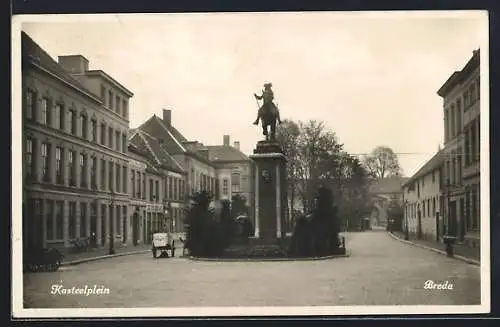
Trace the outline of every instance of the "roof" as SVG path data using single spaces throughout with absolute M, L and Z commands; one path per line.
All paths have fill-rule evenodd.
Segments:
M 460 83 L 469 76 L 469 75 L 475 68 L 479 67 L 480 59 L 480 49 L 473 51 L 473 56 L 469 60 L 462 70 L 454 72 L 441 87 L 437 92 L 438 95 L 442 97 L 446 96 L 453 88 L 455 86 Z
M 84 95 L 102 105 L 102 101 L 75 78 L 73 77 L 65 70 L 44 50 L 30 37 L 25 32 L 21 32 L 22 46 L 22 52 L 23 62 L 29 62 L 33 65 L 41 68 L 56 76 L 63 81 Z
M 117 87 L 129 97 L 133 97 L 134 94 L 128 89 L 108 74 L 105 72 L 101 70 L 89 70 L 85 72 L 85 75 L 97 75 L 103 77 L 108 81 L 115 85 Z
M 213 163 L 201 154 L 195 151 L 190 151 L 185 147 L 183 143 L 189 142 L 180 132 L 171 125 L 167 126 L 160 118 L 154 115 L 136 129 L 145 132 L 159 141 L 161 140 L 161 146 L 169 155 L 182 154 L 190 156 L 209 165 L 213 165 Z
M 445 159 L 445 155 L 444 150 L 440 150 L 428 161 L 409 179 L 405 182 L 403 186 L 404 186 L 416 180 L 421 177 L 426 175 L 437 169 L 443 164 Z
M 182 140 L 177 139 L 169 128 L 164 124 L 162 120 L 155 115 L 154 115 L 138 127 L 141 131 L 145 131 L 150 135 L 162 141 L 162 147 L 164 147 L 169 154 L 178 154 L 186 152 L 185 148 L 182 144 Z
M 376 180 L 369 186 L 369 193 L 374 194 L 382 194 L 397 193 L 401 192 L 402 185 L 410 178 L 397 176 L 390 177 Z
M 161 165 L 170 170 L 175 172 L 184 173 L 184 170 L 180 164 L 166 151 L 162 147 L 158 140 L 147 133 L 140 130 L 136 130 L 134 135 L 131 140 L 131 143 L 135 145 L 141 153 L 147 154 L 148 158 L 157 165 Z
M 250 161 L 249 157 L 247 156 L 239 150 L 231 146 L 217 145 L 219 146 L 208 146 L 204 147 L 208 150 L 208 160 L 216 162 L 221 161 L 225 162 L 244 161 Z

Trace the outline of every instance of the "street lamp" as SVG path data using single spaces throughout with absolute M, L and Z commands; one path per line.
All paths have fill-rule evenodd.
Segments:
M 115 219 L 114 215 L 110 214 L 109 225 L 110 223 L 109 228 L 110 232 L 109 239 L 109 255 L 111 255 L 115 254 L 114 243 L 114 231 L 113 220 Z M 111 208 L 110 213 L 113 213 L 115 208 L 114 207 L 114 198 L 115 194 L 113 188 L 111 191 Z

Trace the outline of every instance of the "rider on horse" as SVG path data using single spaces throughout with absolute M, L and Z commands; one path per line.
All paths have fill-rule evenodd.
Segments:
M 264 85 L 264 89 L 261 96 L 254 94 L 255 98 L 259 100 L 263 99 L 263 105 L 259 108 L 258 113 L 257 119 L 253 122 L 256 126 L 259 122 L 259 119 L 261 119 L 266 109 L 270 109 L 274 110 L 275 113 L 277 118 L 277 122 L 281 124 L 279 110 L 273 101 L 274 99 L 274 94 L 271 88 L 273 84 L 269 83 L 265 83 Z

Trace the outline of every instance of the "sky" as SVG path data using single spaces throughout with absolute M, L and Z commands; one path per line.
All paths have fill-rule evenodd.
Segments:
M 256 117 L 257 105 L 252 93 L 260 93 L 264 82 L 272 82 L 282 119 L 324 121 L 350 154 L 366 154 L 379 145 L 390 146 L 397 154 L 405 176 L 411 176 L 434 155 L 443 141 L 443 114 L 442 99 L 435 93 L 454 71 L 462 69 L 472 55 L 472 51 L 483 46 L 488 31 L 486 13 L 478 12 L 456 12 L 413 13 L 405 12 L 371 13 L 328 12 L 316 13 L 241 13 L 134 15 L 75 15 L 36 17 L 22 24 L 22 29 L 56 60 L 58 55 L 81 54 L 89 60 L 89 69 L 102 69 L 134 93 L 130 103 L 130 127 L 135 128 L 154 114 L 161 117 L 163 108 L 172 109 L 172 124 L 189 139 L 208 145 L 222 144 L 224 134 L 230 134 L 231 142 L 239 141 L 243 152 L 251 154 L 257 142 L 262 139 L 261 128 L 251 124 Z

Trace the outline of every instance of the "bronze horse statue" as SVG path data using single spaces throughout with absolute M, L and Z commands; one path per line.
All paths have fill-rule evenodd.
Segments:
M 278 107 L 273 103 L 274 95 L 271 89 L 272 85 L 271 83 L 264 84 L 264 89 L 261 96 L 254 94 L 257 101 L 263 99 L 263 105 L 259 109 L 257 118 L 254 123 L 256 125 L 258 124 L 260 119 L 262 123 L 263 135 L 265 135 L 267 140 L 275 140 L 276 128 L 276 124 L 281 122 L 280 115 Z M 270 132 L 268 131 L 270 126 Z

